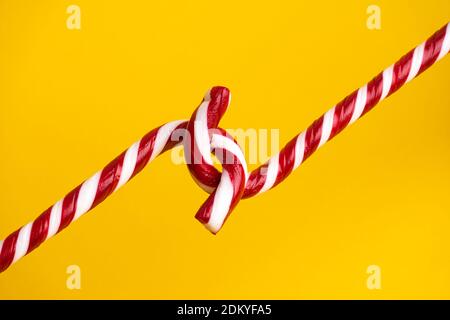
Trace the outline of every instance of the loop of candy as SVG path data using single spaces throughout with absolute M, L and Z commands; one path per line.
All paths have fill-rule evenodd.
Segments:
M 393 93 L 446 55 L 450 49 L 450 24 L 447 24 L 426 41 L 408 53 L 365 85 L 352 93 L 311 124 L 306 130 L 295 137 L 277 154 L 271 157 L 269 161 L 248 174 L 243 153 L 234 140 L 218 125 L 228 106 L 230 99 L 229 90 L 223 87 L 215 87 L 208 91 L 199 107 L 195 110 L 189 121 L 176 121 L 168 123 L 151 131 L 90 178 L 75 188 L 62 199 L 42 213 L 38 218 L 9 235 L 4 241 L 0 241 L 0 272 L 37 247 L 43 242 L 65 228 L 72 222 L 97 205 L 129 180 L 160 154 L 179 144 L 179 140 L 172 138 L 173 133 L 182 128 L 187 133 L 182 140 L 185 150 L 186 161 L 191 175 L 198 185 L 210 194 L 196 214 L 196 218 L 214 233 L 218 232 L 231 212 L 241 199 L 251 197 L 271 189 L 282 181 L 317 149 L 374 107 L 377 103 Z M 215 169 L 210 152 L 215 152 L 222 164 L 222 173 Z

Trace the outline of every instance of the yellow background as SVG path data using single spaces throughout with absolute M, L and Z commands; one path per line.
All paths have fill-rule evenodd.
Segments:
M 227 85 L 233 93 L 232 103 L 220 126 L 227 128 L 279 128 L 282 145 L 338 101 L 428 37 L 450 19 L 450 1 L 203 1 L 1 1 L 0 6 L 0 232 L 1 238 L 32 219 L 149 130 L 169 120 L 188 118 L 209 86 Z M 121 190 L 98 207 L 0 275 L 0 298 L 405 298 L 450 298 L 450 122 L 450 58 L 446 58 L 322 148 L 283 184 L 262 196 L 241 202 L 218 236 L 213 236 L 192 217 L 207 195 L 195 185 L 184 166 L 171 164 L 169 153 L 159 158 Z M 371 3 L 381 6 L 382 29 L 376 32 L 366 29 L 366 9 Z M 66 267 L 75 264 L 81 267 L 82 290 L 66 289 Z M 74 3 L 81 7 L 81 30 L 66 29 L 66 7 Z M 382 290 L 367 290 L 367 268 L 372 263 L 381 267 Z

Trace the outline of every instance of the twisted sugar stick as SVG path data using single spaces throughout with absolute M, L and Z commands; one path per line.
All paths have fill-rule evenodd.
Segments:
M 221 228 L 224 222 L 241 198 L 248 198 L 271 189 L 282 181 L 317 149 L 374 107 L 377 103 L 393 93 L 446 55 L 450 49 L 450 24 L 447 24 L 426 41 L 411 51 L 364 86 L 352 93 L 318 119 L 303 132 L 295 137 L 276 155 L 248 175 L 243 154 L 236 142 L 222 129 L 218 128 L 218 124 L 229 103 L 229 91 L 222 87 L 215 87 L 208 93 L 189 121 L 173 121 L 153 130 L 112 161 L 103 169 L 77 187 L 33 221 L 9 235 L 4 241 L 0 241 L 0 273 L 13 263 L 37 247 L 44 241 L 62 230 L 72 222 L 104 200 L 109 195 L 119 188 L 140 171 L 157 156 L 180 143 L 172 135 L 178 129 L 186 129 L 188 134 L 182 136 L 189 169 L 197 184 L 211 194 L 195 216 L 210 230 L 215 234 Z M 223 174 L 212 165 L 210 151 L 221 151 L 230 161 L 223 161 Z M 217 128 L 216 132 L 211 134 L 210 130 Z
M 272 157 L 269 161 L 252 172 L 247 183 L 243 198 L 248 198 L 271 189 L 283 180 L 315 151 L 326 142 L 330 140 L 346 127 L 354 122 L 370 110 L 379 102 L 398 90 L 401 86 L 410 81 L 446 55 L 450 49 L 450 22 L 423 43 L 403 56 L 400 60 L 379 74 L 367 84 L 349 95 L 311 124 L 306 130 L 295 137 L 277 154 Z
M 175 142 L 168 140 L 173 130 L 186 123 L 180 121 L 174 121 L 153 130 L 113 160 L 106 166 L 74 189 L 62 199 L 42 213 L 36 220 L 26 225 L 9 235 L 4 241 L 0 241 L 0 272 L 4 271 L 10 265 L 37 247 L 44 241 L 58 233 L 72 222 L 104 200 L 109 195 L 119 188 L 135 175 L 142 170 L 147 163 L 163 152 L 174 146 Z

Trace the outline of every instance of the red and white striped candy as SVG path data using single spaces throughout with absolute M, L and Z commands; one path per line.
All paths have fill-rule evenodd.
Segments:
M 189 169 L 194 179 L 210 195 L 195 216 L 213 233 L 219 231 L 224 222 L 241 198 L 248 198 L 271 189 L 283 180 L 321 146 L 374 107 L 377 103 L 390 95 L 448 54 L 450 47 L 450 24 L 447 24 L 426 41 L 408 53 L 393 65 L 385 70 L 368 83 L 348 96 L 315 121 L 306 130 L 295 137 L 276 155 L 248 175 L 244 157 L 238 145 L 218 124 L 226 109 L 230 100 L 230 94 L 227 88 L 215 87 L 209 91 L 189 121 L 176 121 L 168 123 L 151 131 L 112 161 L 103 169 L 77 187 L 54 205 L 46 210 L 34 221 L 26 225 L 9 235 L 4 241 L 0 241 L 0 272 L 37 247 L 43 242 L 57 233 L 101 202 L 133 177 L 158 155 L 172 148 L 181 142 L 172 134 L 178 130 L 186 130 L 182 135 Z M 215 152 L 221 160 L 223 169 L 222 174 L 213 166 L 210 152 Z
M 186 125 L 185 121 L 174 121 L 155 129 L 150 132 L 113 160 L 104 168 L 75 188 L 62 199 L 42 213 L 36 220 L 26 225 L 9 235 L 4 241 L 0 241 L 0 272 L 37 247 L 44 241 L 55 235 L 81 216 L 104 200 L 109 195 L 120 187 L 144 168 L 144 166 L 160 154 L 178 144 L 169 139 L 173 131 Z
M 233 209 L 240 200 L 244 191 L 248 174 L 245 158 L 240 148 L 233 139 L 222 129 L 218 128 L 218 124 L 228 106 L 230 99 L 230 93 L 228 89 L 223 87 L 213 87 L 205 96 L 204 100 L 194 112 L 187 126 L 187 134 L 184 140 L 184 146 L 186 162 L 193 178 L 201 188 L 211 194 L 207 200 L 196 214 L 196 218 L 201 222 L 213 233 L 217 233 Z M 215 152 L 222 164 L 222 174 L 214 167 L 211 155 L 211 151 Z
M 252 172 L 249 177 L 243 198 L 248 198 L 271 189 L 283 180 L 321 146 L 339 133 L 346 127 L 354 122 L 374 107 L 379 102 L 398 90 L 402 86 L 417 76 L 448 54 L 450 47 L 450 23 L 439 30 L 426 41 L 406 54 L 397 62 L 372 79 L 368 84 L 353 92 L 315 121 L 303 132 L 295 137 L 277 154 L 272 157 L 269 161 Z

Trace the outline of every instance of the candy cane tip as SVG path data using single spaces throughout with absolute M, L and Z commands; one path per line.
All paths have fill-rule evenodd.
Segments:
M 220 231 L 220 226 L 219 228 L 212 226 L 209 224 L 205 224 L 204 227 L 208 230 L 211 235 L 216 236 L 219 231 Z
M 212 101 L 216 100 L 220 102 L 221 107 L 228 107 L 229 104 L 231 99 L 230 98 L 231 96 L 230 91 L 228 88 L 221 86 L 214 86 L 209 92 L 210 98 Z

